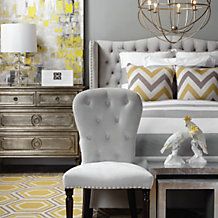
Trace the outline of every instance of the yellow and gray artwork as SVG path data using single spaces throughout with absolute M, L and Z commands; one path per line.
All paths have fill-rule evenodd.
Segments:
M 73 70 L 74 74 L 74 84 L 82 84 L 83 80 L 83 46 L 84 48 L 83 39 L 83 0 L 0 0 L 0 23 L 25 22 L 36 24 L 37 28 L 37 38 L 38 50 L 36 54 L 26 54 L 22 57 L 24 62 L 24 67 L 23 71 L 30 77 L 34 77 L 34 74 L 42 68 L 45 69 L 60 69 Z M 14 58 L 12 54 L 0 54 L 1 67 L 0 68 L 1 74 L 5 72 L 6 73 L 13 69 L 13 60 Z

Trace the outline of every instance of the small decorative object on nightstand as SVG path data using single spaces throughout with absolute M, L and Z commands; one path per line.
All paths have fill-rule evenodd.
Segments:
M 74 80 L 73 74 L 73 70 L 42 70 L 41 81 L 41 85 L 44 86 L 73 86 L 73 78 Z
M 176 132 L 168 138 L 163 147 L 161 150 L 161 153 L 164 153 L 165 150 L 171 148 L 172 148 L 172 152 L 166 159 L 164 163 L 165 166 L 172 166 L 179 167 L 185 164 L 185 161 L 181 158 L 183 157 L 178 156 L 178 152 L 182 142 L 186 140 L 186 139 L 190 137 L 189 133 L 187 132 Z
M 194 153 L 194 154 L 188 161 L 189 164 L 195 166 L 201 166 L 206 164 L 207 162 L 203 156 L 203 153 L 208 154 L 206 140 L 204 135 L 202 131 L 195 123 L 190 120 L 192 120 L 190 116 L 186 116 L 184 119 L 190 135 L 192 139 L 191 144 L 192 145 L 191 148 Z
M 194 155 L 189 159 L 186 161 L 192 166 L 197 167 L 201 167 L 205 166 L 207 162 L 203 156 L 203 153 L 208 154 L 206 140 L 204 135 L 202 131 L 195 123 L 191 121 L 191 117 L 189 116 L 185 116 L 184 119 L 187 129 L 187 131 L 179 132 L 177 132 L 170 136 L 165 143 L 163 147 L 159 152 L 164 153 L 166 149 L 172 148 L 172 152 L 166 159 L 164 163 L 165 166 L 175 167 L 179 167 L 185 164 L 185 162 L 179 155 L 178 157 L 178 152 L 181 146 L 181 143 L 190 138 L 191 138 L 191 148 L 194 153 Z

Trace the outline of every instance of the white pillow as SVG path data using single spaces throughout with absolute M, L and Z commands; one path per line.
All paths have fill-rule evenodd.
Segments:
M 150 57 L 168 58 L 172 58 L 173 57 L 173 53 L 171 51 L 167 51 L 165 52 L 120 52 L 119 57 L 120 55 L 121 68 L 125 68 L 130 64 L 138 66 L 143 66 L 144 64 L 145 58 Z
M 171 66 L 176 65 L 176 58 L 164 58 L 154 57 L 148 56 L 150 57 L 145 58 L 144 66 L 148 67 L 151 66 Z
M 218 51 L 215 51 L 211 52 L 206 52 L 209 53 L 210 57 L 211 55 L 215 60 L 215 65 L 218 66 Z
M 121 88 L 126 89 L 128 89 L 128 83 L 123 83 L 121 86 Z
M 191 67 L 215 67 L 216 63 L 215 57 L 214 59 L 212 55 L 210 55 L 210 52 L 177 52 L 176 55 L 176 65 L 180 66 Z

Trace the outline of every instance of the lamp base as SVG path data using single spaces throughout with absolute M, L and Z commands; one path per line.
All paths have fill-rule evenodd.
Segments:
M 18 86 L 22 86 L 23 84 L 22 78 L 22 74 L 21 71 L 17 71 L 16 80 L 16 85 Z
M 17 86 L 21 86 L 22 84 L 22 78 L 21 65 L 23 65 L 23 63 L 21 59 L 21 53 L 17 53 L 15 56 L 17 59 L 15 69 L 16 67 L 16 74 L 15 83 Z

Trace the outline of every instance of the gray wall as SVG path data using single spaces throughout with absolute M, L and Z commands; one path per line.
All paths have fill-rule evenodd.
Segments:
M 85 50 L 85 60 L 86 64 L 85 77 L 85 84 L 88 85 L 88 44 L 89 40 L 95 40 L 99 39 L 106 40 L 131 40 L 152 37 L 150 33 L 145 31 L 140 25 L 137 18 L 137 0 L 85 0 Z M 212 0 L 212 15 L 211 19 L 209 23 L 205 28 L 195 35 L 196 38 L 211 40 L 218 40 L 218 13 L 215 12 L 218 8 L 218 0 Z

